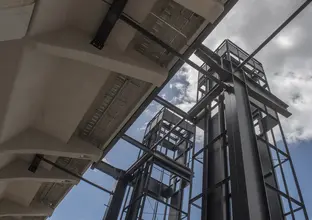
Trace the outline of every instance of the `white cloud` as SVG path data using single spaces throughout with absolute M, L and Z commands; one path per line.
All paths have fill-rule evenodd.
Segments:
M 312 11 L 311 5 L 305 10 L 290 24 L 270 43 L 255 57 L 264 65 L 272 93 L 290 105 L 289 110 L 293 115 L 287 119 L 280 117 L 286 137 L 289 141 L 308 140 L 312 139 L 312 107 L 312 49 L 312 44 L 311 40 L 312 36 L 310 15 Z M 209 37 L 203 43 L 214 50 L 224 39 L 228 38 L 245 50 L 250 53 L 264 40 L 294 11 L 304 2 L 301 0 L 277 0 L 273 1 L 269 0 L 258 1 L 254 0 L 240 0 L 234 8 Z
M 312 94 L 312 74 L 308 71 L 296 71 L 295 73 L 284 71 L 271 77 L 271 81 L 270 82 L 272 89 L 276 95 L 289 104 L 289 110 L 293 115 L 288 119 L 281 117 L 283 128 L 285 132 L 286 136 L 289 141 L 294 142 L 300 140 L 308 140 L 312 138 L 312 118 L 311 114 L 312 110 L 312 96 L 309 94 Z

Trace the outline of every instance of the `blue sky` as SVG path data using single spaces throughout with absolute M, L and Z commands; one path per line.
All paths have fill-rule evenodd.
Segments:
M 310 23 L 312 11 L 311 6 L 305 11 L 266 47 L 256 57 L 265 67 L 271 90 L 279 97 L 290 105 L 290 111 L 294 114 L 288 119 L 281 119 L 287 139 L 308 212 L 312 217 L 312 192 L 311 188 L 312 174 L 309 170 L 312 165 L 310 157 L 312 153 L 312 118 L 311 114 L 312 108 L 312 71 L 312 44 L 311 40 L 312 32 Z M 224 39 L 228 38 L 248 52 L 252 52 L 265 38 L 303 2 L 302 0 L 263 0 L 259 1 L 253 0 L 241 0 L 215 30 L 203 43 L 214 50 Z M 50 220 L 75 220 L 102 219 L 109 196 L 105 193 L 82 182 L 75 186 L 55 211 Z M 189 109 L 195 103 L 197 72 L 185 66 L 185 71 L 181 71 L 166 87 L 161 93 L 163 97 L 185 110 Z M 127 169 L 136 159 L 138 152 L 136 148 L 123 141 L 119 141 L 112 151 L 104 158 L 111 164 L 120 168 Z M 153 102 L 127 133 L 138 140 L 142 139 L 146 123 L 162 107 Z M 109 189 L 113 189 L 114 180 L 98 171 L 88 170 L 84 177 Z

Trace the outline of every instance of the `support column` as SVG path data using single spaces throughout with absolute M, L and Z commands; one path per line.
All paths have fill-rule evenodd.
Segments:
M 221 123 L 224 123 L 224 121 L 221 117 L 224 115 L 220 113 L 221 108 L 218 113 L 212 117 L 208 118 L 208 131 L 204 131 L 208 134 L 208 146 L 204 153 L 204 174 L 203 178 L 206 181 L 202 184 L 208 184 L 205 188 L 207 194 L 208 191 L 210 193 L 205 196 L 206 201 L 204 205 L 206 205 L 203 215 L 203 219 L 226 220 L 227 218 L 227 202 L 226 187 L 226 183 L 225 179 L 227 178 L 226 173 L 226 167 L 225 148 L 222 136 L 219 135 L 222 133 L 221 128 Z M 219 136 L 218 140 L 214 139 Z
M 231 177 L 231 191 L 233 210 L 233 220 L 270 220 L 267 199 L 262 171 L 253 124 L 249 103 L 249 99 L 245 85 L 234 77 L 232 78 L 233 91 L 225 93 L 226 122 L 227 126 L 229 146 L 230 171 Z M 241 72 L 236 72 L 235 75 L 243 77 Z
M 176 155 L 181 155 L 176 161 L 181 164 L 186 165 L 187 159 L 187 155 L 185 151 L 186 150 L 188 146 L 188 142 L 187 141 L 183 141 L 178 147 L 178 151 L 177 149 L 178 154 Z M 184 194 L 182 190 L 178 191 L 171 197 L 171 201 L 170 205 L 179 209 L 180 211 L 183 207 L 182 206 Z M 181 219 L 181 212 L 176 209 L 171 207 L 169 210 L 169 213 L 168 220 L 177 220 Z M 184 180 L 183 180 L 178 183 L 174 183 L 177 184 L 179 184 L 180 189 L 183 188 L 183 184 L 186 184 Z
M 119 213 L 122 206 L 122 204 L 127 187 L 128 183 L 124 178 L 119 178 L 121 179 L 117 180 L 115 188 L 114 193 L 111 197 L 109 203 L 109 207 L 106 211 L 104 216 L 103 219 L 104 220 L 118 219 Z
M 139 213 L 140 206 L 142 198 L 144 197 L 143 195 L 144 191 L 144 187 L 148 177 L 149 163 L 147 163 L 146 167 L 143 169 L 141 169 L 141 171 L 146 172 L 145 173 L 140 175 L 136 178 L 138 178 L 133 190 L 130 202 L 129 204 L 131 204 L 128 209 L 127 212 L 125 220 L 137 220 Z M 143 209 L 144 209 L 144 207 L 140 207 Z M 137 172 L 140 172 L 140 169 L 139 171 Z

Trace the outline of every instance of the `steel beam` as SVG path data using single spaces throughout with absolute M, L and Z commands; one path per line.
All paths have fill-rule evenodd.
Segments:
M 204 46 L 202 46 L 202 48 L 196 51 L 195 54 L 198 57 L 202 60 L 211 68 L 216 72 L 217 72 L 220 78 L 221 79 L 223 80 L 230 76 L 232 73 L 221 67 L 218 62 L 220 62 L 220 56 L 218 60 L 215 60 L 216 56 L 215 56 L 212 54 L 209 55 L 204 52 L 203 49 Z M 210 49 L 207 48 L 205 51 L 209 53 Z
M 135 186 L 134 186 L 131 197 L 130 204 L 127 211 L 126 218 L 124 219 L 129 220 L 137 220 L 138 218 L 141 201 L 144 198 L 142 198 L 144 195 L 144 188 L 147 187 L 146 182 L 149 175 L 148 173 L 149 169 L 149 164 L 145 164 L 147 165 L 141 169 L 142 173 L 137 177 Z M 143 204 L 141 212 L 141 214 L 144 209 L 144 204 Z
M 155 152 L 154 155 L 153 159 L 154 163 L 168 171 L 171 172 L 185 180 L 185 181 L 190 182 L 191 179 L 193 175 L 192 171 L 187 167 L 183 165 L 178 163 L 174 160 L 163 154 L 159 152 Z
M 220 186 L 216 187 L 217 184 L 227 178 L 226 171 L 226 149 L 223 142 L 223 138 L 221 138 L 212 144 L 204 151 L 204 155 L 203 180 L 206 180 L 202 183 L 206 185 L 205 190 L 203 198 L 203 208 L 205 203 L 207 208 L 202 210 L 204 214 L 202 217 L 206 216 L 209 218 L 203 218 L 201 219 L 227 220 L 227 204 L 228 196 L 226 193 L 226 184 L 220 184 Z M 208 131 L 204 131 L 208 133 L 208 141 L 209 143 L 219 136 L 221 131 L 221 126 L 223 126 L 224 120 L 221 118 L 224 114 L 219 113 L 208 119 Z M 213 187 L 214 189 L 208 195 L 208 189 L 212 189 Z
M 213 59 L 216 63 L 220 64 L 221 62 L 221 57 L 217 54 L 204 45 L 202 44 L 201 44 L 198 49 L 195 53 L 196 54 L 197 52 L 201 54 L 203 54 L 200 52 L 204 52 L 203 53 L 211 58 L 210 60 Z
M 228 135 L 230 162 L 231 184 L 231 190 L 233 209 L 233 220 L 269 220 L 270 218 L 266 193 L 261 164 L 258 151 L 256 138 L 254 132 L 253 124 L 247 90 L 244 84 L 235 77 L 233 77 L 232 82 L 235 93 L 225 92 L 225 99 L 226 119 Z M 234 74 L 239 76 L 244 73 L 236 72 Z
M 125 174 L 126 175 L 128 176 L 133 174 L 135 172 L 145 163 L 152 157 L 152 154 L 145 154 L 141 157 L 129 168 L 128 169 Z
M 223 88 L 218 85 L 215 85 L 203 98 L 199 100 L 199 102 L 194 105 L 189 111 L 188 114 L 192 117 L 196 117 L 205 107 L 206 106 L 210 103 L 216 98 L 218 97 L 223 90 Z
M 140 142 L 129 136 L 125 134 L 122 137 L 122 139 L 126 141 L 136 147 L 143 151 L 143 152 L 152 153 L 151 149 L 150 149 L 146 146 Z
M 101 161 L 93 166 L 92 169 L 94 169 L 94 168 L 112 177 L 117 180 L 118 179 L 122 176 L 124 175 L 125 171 L 115 167 L 105 162 Z
M 75 177 L 80 180 L 88 184 L 109 194 L 112 194 L 112 192 L 99 185 L 92 182 L 77 174 L 61 166 L 60 165 L 53 162 L 43 157 L 41 157 L 41 160 L 46 163 L 53 166 L 58 169 L 74 177 Z
M 109 9 L 97 32 L 94 38 L 91 42 L 92 45 L 99 49 L 103 48 L 106 41 L 115 25 L 123 11 L 128 1 L 129 0 L 114 0 Z
M 271 93 L 263 88 L 258 84 L 250 79 L 246 82 L 246 83 L 248 90 L 248 94 L 252 97 L 260 102 L 266 106 L 267 106 L 281 114 L 286 117 L 292 116 L 291 115 L 291 114 L 288 110 L 287 112 L 288 105 Z M 242 81 L 241 77 L 240 78 Z
M 113 195 L 111 195 L 110 200 L 108 206 L 109 206 L 104 215 L 103 220 L 107 220 L 118 219 L 119 213 L 122 206 L 122 204 L 126 190 L 128 185 L 128 181 L 122 178 L 121 178 L 117 180 L 114 191 Z
M 189 116 L 190 115 L 179 108 L 175 106 L 166 100 L 159 96 L 155 96 L 154 100 L 168 109 L 169 109 L 180 116 L 187 119 L 192 121 L 193 119 Z

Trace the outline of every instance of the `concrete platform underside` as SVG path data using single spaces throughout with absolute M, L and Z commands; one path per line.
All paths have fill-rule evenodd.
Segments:
M 53 214 L 54 210 L 74 185 L 80 183 L 78 179 L 46 163 L 36 161 L 39 155 L 81 176 L 89 168 L 92 163 L 101 160 L 103 152 L 110 142 L 154 89 L 160 86 L 166 81 L 169 71 L 178 61 L 173 55 L 157 44 L 150 41 L 140 33 L 121 20 L 112 21 L 110 14 L 115 2 L 122 5 L 122 1 L 80 0 L 24 0 L 20 1 L 0 1 L 0 118 L 0 219 L 45 219 Z M 139 23 L 146 29 L 178 51 L 183 54 L 205 28 L 215 22 L 224 11 L 224 1 L 211 0 L 207 1 L 197 0 L 191 6 L 188 1 L 176 0 L 124 0 L 124 7 L 115 9 Z M 107 15 L 110 22 L 106 28 L 109 31 L 101 49 L 95 47 L 93 43 L 102 25 L 107 23 Z

